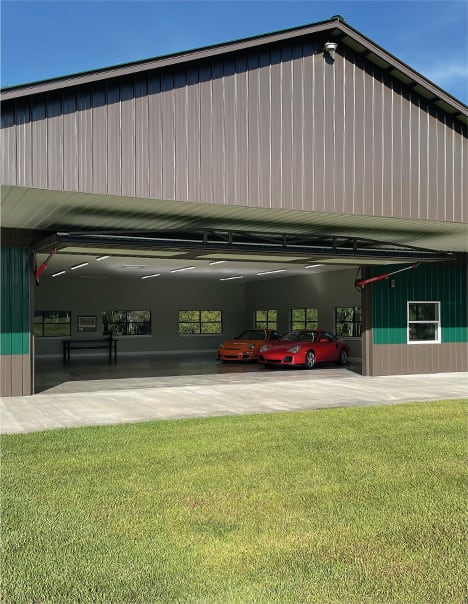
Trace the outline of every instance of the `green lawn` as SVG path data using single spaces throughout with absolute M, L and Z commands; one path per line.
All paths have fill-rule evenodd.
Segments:
M 187 420 L 63 430 L 2 437 L 2 601 L 9 604 L 38 603 L 200 603 L 361 604 L 368 603 L 441 604 L 466 602 L 467 548 L 464 520 L 466 509 L 467 400 Z

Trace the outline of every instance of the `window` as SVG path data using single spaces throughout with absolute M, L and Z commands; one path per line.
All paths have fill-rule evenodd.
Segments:
M 34 315 L 34 335 L 41 337 L 62 337 L 71 335 L 71 311 L 62 311 L 36 311 Z
M 408 343 L 427 343 L 429 342 L 440 343 L 440 302 L 408 302 Z
M 318 309 L 314 308 L 307 308 L 303 309 L 290 309 L 290 330 L 303 329 L 312 329 L 318 327 Z
M 194 335 L 217 334 L 222 334 L 222 311 L 218 310 L 184 310 L 179 312 L 179 335 Z
M 336 335 L 342 337 L 360 337 L 361 333 L 361 307 L 358 306 L 354 307 L 335 307 L 335 325 Z
M 103 327 L 103 335 L 123 336 L 128 335 L 151 335 L 151 312 L 146 310 L 107 310 L 102 313 Z
M 277 329 L 277 310 L 256 310 L 255 313 L 255 328 L 262 328 Z

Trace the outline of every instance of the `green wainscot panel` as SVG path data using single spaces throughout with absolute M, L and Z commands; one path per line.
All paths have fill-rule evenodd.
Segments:
M 25 248 L 11 248 L 5 247 L 0 249 L 1 261 L 1 293 L 2 291 L 0 342 L 0 355 L 15 355 L 28 354 L 30 347 L 30 325 L 29 308 L 30 304 L 29 279 L 29 250 Z
M 441 339 L 444 343 L 468 341 L 467 280 L 467 267 L 451 264 L 421 264 L 417 268 L 395 275 L 395 288 L 389 288 L 389 279 L 377 282 L 370 286 L 373 290 L 373 344 L 407 344 L 407 301 L 440 301 L 441 317 Z M 373 268 L 373 274 L 376 275 L 388 272 L 388 267 Z M 390 269 L 394 271 L 409 265 L 401 265 Z

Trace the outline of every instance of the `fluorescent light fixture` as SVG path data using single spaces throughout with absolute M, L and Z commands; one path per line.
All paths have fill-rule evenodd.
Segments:
M 154 274 L 143 276 L 142 275 L 141 279 L 146 279 L 160 276 L 160 273 L 156 274 Z
M 70 267 L 70 270 L 75 270 L 82 267 L 86 266 L 90 263 L 87 262 L 86 262 Z
M 220 281 L 225 281 L 237 279 L 241 279 L 244 277 L 242 276 L 232 276 L 230 277 L 220 278 Z
M 323 265 L 321 264 L 312 264 L 314 265 L 309 265 L 305 266 L 306 269 L 319 267 Z
M 257 273 L 257 275 L 265 275 L 277 273 L 284 272 L 286 272 L 286 269 L 278 269 L 276 270 L 268 271 Z
M 106 259 L 110 257 L 109 255 L 103 255 L 105 256 L 97 257 L 96 260 L 99 261 Z
M 187 266 L 189 267 L 185 267 L 171 270 L 171 273 L 179 272 L 184 271 L 195 269 L 197 267 L 191 266 Z
M 55 273 L 50 276 L 54 277 L 59 276 L 65 274 L 66 272 L 67 271 L 63 270 L 62 271 Z
M 227 261 L 225 260 L 217 260 L 219 261 L 215 261 L 209 262 L 209 265 L 214 265 L 222 263 L 224 263 Z

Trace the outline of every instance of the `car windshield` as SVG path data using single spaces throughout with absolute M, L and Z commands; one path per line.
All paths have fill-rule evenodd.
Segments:
M 266 331 L 262 330 L 246 330 L 236 337 L 236 339 L 249 340 L 265 340 L 267 339 L 267 335 Z
M 314 331 L 296 330 L 288 333 L 283 339 L 287 341 L 296 341 L 313 342 L 316 340 L 317 332 Z

